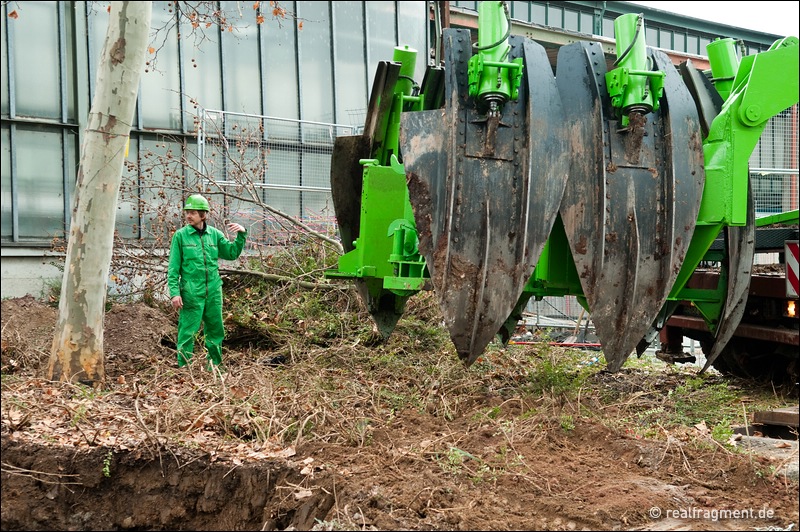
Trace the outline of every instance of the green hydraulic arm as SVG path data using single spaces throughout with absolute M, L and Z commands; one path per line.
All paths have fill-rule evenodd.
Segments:
M 337 138 L 331 165 L 332 192 L 345 253 L 340 257 L 337 268 L 324 272 L 327 279 L 353 279 L 382 336 L 388 337 L 402 314 L 407 298 L 422 289 L 428 277 L 424 258 L 419 253 L 416 226 L 409 199 L 404 170 L 398 148 L 399 123 L 401 112 L 439 106 L 441 99 L 440 69 L 429 68 L 421 87 L 413 81 L 417 52 L 407 47 L 396 47 L 392 62 L 379 63 L 370 99 L 364 133 L 360 136 Z
M 711 123 L 703 143 L 706 179 L 696 227 L 685 259 L 667 303 L 662 311 L 663 317 L 668 317 L 680 301 L 690 301 L 704 319 L 708 328 L 715 336 L 714 346 L 707 357 L 706 369 L 724 348 L 741 320 L 748 293 L 755 243 L 755 227 L 763 225 L 768 221 L 756 222 L 748 161 L 769 119 L 798 102 L 798 38 L 787 37 L 778 41 L 766 52 L 744 57 L 739 64 L 736 59 L 735 44 L 732 39 L 720 39 L 708 45 L 711 79 L 724 102 Z M 701 261 L 716 261 L 722 264 L 717 289 L 688 288 L 689 280 Z M 712 244 L 722 237 L 726 248 L 722 253 Z M 782 214 L 781 219 L 797 221 L 797 213 Z

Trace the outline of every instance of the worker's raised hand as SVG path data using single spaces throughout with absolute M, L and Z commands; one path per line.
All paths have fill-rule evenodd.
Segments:
M 244 232 L 245 232 L 245 228 L 241 225 L 237 223 L 232 222 L 227 225 L 228 230 L 233 233 Z
M 183 306 L 182 297 L 180 296 L 176 296 L 171 299 L 171 303 L 174 309 L 178 310 L 182 308 Z

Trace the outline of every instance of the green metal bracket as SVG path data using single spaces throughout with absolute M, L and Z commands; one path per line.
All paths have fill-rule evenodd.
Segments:
M 500 112 L 503 104 L 508 101 L 517 99 L 523 71 L 523 61 L 521 57 L 510 62 L 506 61 L 510 50 L 508 39 L 511 27 L 507 3 L 484 1 L 478 5 L 478 41 L 474 49 L 476 53 L 470 58 L 468 72 L 469 96 L 478 100 L 479 104 L 488 111 L 496 110 Z
M 615 21 L 615 29 L 617 52 L 618 57 L 614 64 L 620 66 L 605 74 L 607 89 L 613 106 L 617 111 L 623 127 L 628 127 L 630 113 L 635 112 L 645 114 L 659 109 L 659 101 L 663 93 L 663 89 L 665 73 L 649 69 L 646 46 L 643 15 L 628 14 L 618 17 Z
M 788 37 L 776 42 L 768 51 L 746 57 L 735 67 L 735 51 L 732 39 L 716 41 L 708 46 L 713 82 L 725 93 L 730 82 L 730 92 L 722 95 L 726 97 L 721 111 L 712 124 L 704 144 L 706 181 L 695 231 L 683 264 L 669 297 L 671 301 L 689 300 L 700 311 L 710 331 L 714 332 L 720 317 L 725 299 L 728 273 L 722 255 L 709 249 L 724 227 L 745 226 L 747 217 L 749 159 L 766 125 L 768 119 L 798 102 L 798 38 Z M 721 263 L 718 289 L 698 291 L 686 288 L 692 275 L 702 261 L 712 261 Z M 784 221 L 797 220 L 797 210 L 756 221 L 758 227 Z
M 381 142 L 375 144 L 372 158 L 358 160 L 363 169 L 358 238 L 353 243 L 353 249 L 339 258 L 338 269 L 325 271 L 325 277 L 363 280 L 374 301 L 383 300 L 383 294 L 391 293 L 401 297 L 409 296 L 422 289 L 429 276 L 424 258 L 419 255 L 416 227 L 407 187 L 404 167 L 398 160 L 400 116 L 403 112 L 422 109 L 423 99 L 413 78 L 417 52 L 411 48 L 398 46 L 394 48 L 393 62 L 400 64 L 391 104 L 377 119 L 383 132 Z
M 796 209 L 793 210 L 762 217 L 756 219 L 756 227 L 764 227 L 776 224 L 793 224 L 797 225 L 800 221 L 800 210 Z

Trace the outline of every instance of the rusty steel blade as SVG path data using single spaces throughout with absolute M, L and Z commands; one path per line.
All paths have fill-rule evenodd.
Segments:
M 344 253 L 354 250 L 354 243 L 360 234 L 363 167 L 358 161 L 374 157 L 374 147 L 383 142 L 385 134 L 385 124 L 391 108 L 394 87 L 397 81 L 400 69 L 400 64 L 383 61 L 378 63 L 366 115 L 364 130 L 360 135 L 342 136 L 335 138 L 331 161 L 331 171 L 330 178 L 332 199 Z M 403 312 L 406 299 L 382 290 L 382 284 L 376 280 L 368 280 L 356 278 L 353 281 L 358 293 L 374 320 L 380 334 L 385 338 L 390 335 Z
M 707 137 L 713 121 L 720 112 L 723 104 L 722 98 L 711 81 L 702 71 L 695 67 L 690 59 L 679 65 L 679 70 L 686 85 L 696 103 L 703 133 L 703 138 Z
M 646 121 L 631 130 L 622 132 L 611 107 L 605 84 L 606 60 L 598 43 L 576 43 L 560 48 L 557 65 L 557 82 L 567 115 L 566 122 L 572 145 L 572 164 L 560 211 L 585 296 L 610 370 L 617 371 L 645 335 L 664 304 L 683 262 L 697 219 L 704 181 L 702 138 L 696 107 L 689 92 L 668 57 L 660 51 L 647 50 L 656 69 L 666 72 L 660 109 L 645 116 Z
M 722 352 L 734 334 L 745 312 L 750 285 L 751 274 L 755 251 L 755 214 L 752 190 L 752 186 L 748 180 L 748 192 L 746 226 L 729 226 L 725 228 L 725 239 L 727 251 L 727 267 L 728 271 L 726 297 L 722 312 L 716 328 L 714 342 L 700 373 L 705 372 Z
M 354 247 L 353 243 L 360 235 L 360 220 L 363 168 L 359 160 L 373 157 L 373 147 L 381 142 L 386 131 L 382 124 L 388 117 L 391 106 L 394 87 L 397 81 L 400 69 L 400 64 L 383 61 L 378 63 L 366 115 L 364 130 L 360 135 L 336 137 L 331 158 L 331 168 L 330 177 L 332 198 L 343 247 L 345 252 L 353 251 Z
M 504 104 L 501 121 L 493 123 L 479 112 L 468 95 L 467 65 L 471 52 L 469 32 L 465 30 L 445 30 L 445 109 L 404 113 L 401 119 L 401 151 L 419 235 L 419 249 L 425 256 L 433 285 L 450 334 L 459 356 L 468 365 L 473 363 L 500 329 L 514 308 L 546 242 L 558 211 L 569 166 L 569 147 L 563 123 L 563 109 L 544 48 L 529 39 L 512 36 L 510 58 L 523 57 L 525 68 L 518 99 Z

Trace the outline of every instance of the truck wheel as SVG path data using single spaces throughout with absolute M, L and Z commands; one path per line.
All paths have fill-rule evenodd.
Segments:
M 775 382 L 796 381 L 798 366 L 796 356 L 792 357 L 787 351 L 783 345 L 771 342 L 755 341 L 745 338 L 733 337 L 713 363 L 712 366 L 723 374 L 756 380 L 771 380 Z M 703 342 L 703 350 L 707 355 L 710 350 L 710 345 Z

